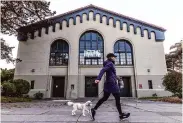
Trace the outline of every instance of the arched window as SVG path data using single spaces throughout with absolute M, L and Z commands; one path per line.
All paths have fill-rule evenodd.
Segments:
M 59 39 L 55 41 L 51 44 L 50 54 L 50 58 L 49 62 L 50 66 L 55 66 L 68 65 L 69 51 L 69 46 L 67 42 L 63 40 Z
M 133 53 L 132 46 L 128 41 L 124 40 L 121 40 L 117 41 L 114 45 L 114 52 L 117 57 L 116 60 L 116 65 L 133 65 Z
M 94 64 L 96 65 L 103 64 L 104 52 L 104 48 L 103 39 L 102 37 L 98 32 L 94 31 L 89 31 L 85 32 L 80 38 L 79 43 L 79 64 L 82 65 L 94 65 Z

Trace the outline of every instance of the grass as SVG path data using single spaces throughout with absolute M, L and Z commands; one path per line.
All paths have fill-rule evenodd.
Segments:
M 22 102 L 30 102 L 33 100 L 31 98 L 17 97 L 9 97 L 1 96 L 1 103 L 9 103 Z
M 173 103 L 177 103 L 181 104 L 182 103 L 182 99 L 181 99 L 177 97 L 142 97 L 138 99 L 144 100 L 157 101 L 166 102 Z

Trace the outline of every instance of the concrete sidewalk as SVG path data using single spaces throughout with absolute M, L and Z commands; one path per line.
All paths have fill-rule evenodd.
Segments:
M 41 102 L 21 103 L 2 104 L 1 117 L 2 123 L 76 123 L 77 119 L 81 113 L 82 112 L 77 112 L 77 116 L 71 116 L 71 113 L 72 107 L 65 106 L 63 102 L 55 101 L 39 101 Z M 144 101 L 138 103 L 137 104 L 135 100 L 131 99 L 132 100 L 122 100 L 122 108 L 124 112 L 131 112 L 131 117 L 127 120 L 121 122 L 126 123 L 178 123 L 182 123 L 182 108 L 181 104 L 174 104 L 158 102 Z M 109 100 L 103 105 L 98 109 L 95 122 L 100 123 L 120 123 L 119 120 L 117 111 L 115 105 L 115 101 L 113 100 Z M 81 116 L 79 119 L 79 123 L 93 123 L 90 118 L 88 114 L 86 117 Z

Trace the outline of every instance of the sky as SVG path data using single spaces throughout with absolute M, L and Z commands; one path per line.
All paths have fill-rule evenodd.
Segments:
M 169 51 L 170 46 L 178 42 L 183 39 L 183 30 L 182 32 L 183 26 L 183 0 L 51 0 L 50 9 L 57 12 L 57 14 L 56 15 L 64 13 L 68 11 L 76 9 L 91 4 L 122 14 L 131 17 L 150 23 L 163 27 L 168 31 L 165 32 L 165 36 L 164 47 L 165 53 L 168 53 Z M 13 57 L 16 58 L 18 46 L 18 42 L 16 37 L 13 36 L 1 35 L 6 41 L 6 43 L 10 45 L 15 47 L 13 50 Z M 16 67 L 12 64 L 7 64 L 5 60 L 0 60 L 0 68 L 6 68 L 10 69 Z

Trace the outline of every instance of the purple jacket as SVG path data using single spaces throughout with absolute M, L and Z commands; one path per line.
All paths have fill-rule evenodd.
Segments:
M 106 81 L 104 83 L 104 91 L 111 93 L 119 93 L 120 91 L 119 87 L 117 83 L 117 79 L 115 66 L 114 65 L 112 61 L 108 60 L 107 60 L 103 63 L 103 67 L 99 74 L 97 78 L 97 80 L 101 80 L 102 77 L 105 72 L 106 72 Z

